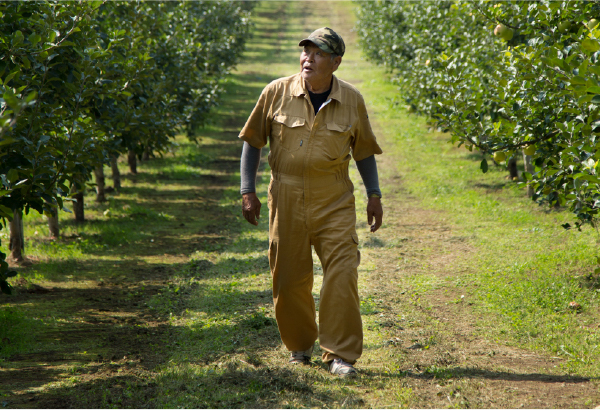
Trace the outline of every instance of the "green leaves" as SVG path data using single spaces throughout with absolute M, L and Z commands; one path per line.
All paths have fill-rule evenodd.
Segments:
M 593 2 L 544 1 L 536 2 L 393 2 L 359 2 L 359 32 L 364 50 L 368 57 L 391 68 L 407 105 L 431 117 L 437 126 L 450 131 L 452 142 L 473 144 L 483 152 L 513 152 L 535 143 L 533 159 L 536 170 L 526 174 L 527 181 L 535 190 L 534 199 L 543 204 L 567 206 L 574 212 L 577 226 L 588 223 L 596 226 L 600 203 L 600 181 L 596 173 L 596 162 L 600 157 L 597 140 L 600 130 L 600 71 L 598 30 L 586 28 L 586 24 L 598 15 Z M 516 29 L 514 37 L 506 43 L 494 37 L 493 31 L 499 22 Z M 487 172 L 487 163 L 484 159 L 480 165 L 482 172 Z
M 34 46 L 41 41 L 42 37 L 39 34 L 35 33 L 31 33 L 28 38 L 32 45 Z
M 23 44 L 24 38 L 23 33 L 19 30 L 18 30 L 16 31 L 15 31 L 12 37 L 12 46 L 14 47 L 18 47 L 22 42 Z
M 11 217 L 13 210 L 32 208 L 41 212 L 49 207 L 62 206 L 62 199 L 71 193 L 64 181 L 81 186 L 88 180 L 94 167 L 107 162 L 112 155 L 131 149 L 140 152 L 146 149 L 161 152 L 170 147 L 172 137 L 184 127 L 191 134 L 207 118 L 209 111 L 216 103 L 220 91 L 219 82 L 238 61 L 249 32 L 248 10 L 253 6 L 230 1 L 198 2 L 65 2 L 37 1 L 33 2 L 8 2 L 2 6 L 3 22 L 0 29 L 0 92 L 3 102 L 0 120 L 0 220 Z M 0 276 L 0 286 L 8 286 Z
M 487 173 L 488 169 L 488 164 L 486 159 L 485 158 L 481 161 L 480 168 L 483 173 Z
M 600 94 L 600 86 L 592 86 L 588 88 L 587 87 L 586 92 L 597 94 Z
M 6 177 L 10 183 L 15 183 L 17 182 L 19 177 L 18 172 L 16 169 L 11 169 L 7 172 Z
M 600 44 L 597 40 L 588 38 L 585 38 L 581 43 L 582 48 L 586 50 L 591 52 L 595 52 L 600 50 Z

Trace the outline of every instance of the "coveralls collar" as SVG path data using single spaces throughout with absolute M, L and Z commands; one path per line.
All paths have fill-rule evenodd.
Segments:
M 304 96 L 308 96 L 308 91 L 305 82 L 300 73 L 297 73 L 295 82 L 292 87 L 292 94 L 297 97 Z M 331 90 L 330 89 L 329 99 L 333 99 L 341 102 L 341 91 L 339 81 L 335 75 L 333 75 Z

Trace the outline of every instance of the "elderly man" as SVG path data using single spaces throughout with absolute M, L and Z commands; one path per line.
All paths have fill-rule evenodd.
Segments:
M 383 213 L 374 154 L 382 154 L 370 126 L 363 98 L 354 87 L 332 75 L 341 63 L 346 48 L 342 38 L 330 28 L 325 27 L 317 30 L 298 44 L 303 48 L 300 57 L 300 73 L 273 81 L 263 91 L 239 137 L 245 141 L 241 161 L 243 215 L 250 224 L 258 225 L 261 204 L 255 193 L 255 182 L 262 147 L 270 143 L 269 162 L 272 174 L 268 192 L 268 203 L 270 211 L 269 240 L 269 260 L 272 277 L 275 313 L 282 341 L 291 352 L 291 363 L 309 363 L 315 340 L 319 337 L 324 362 L 329 364 L 329 372 L 343 377 L 356 375 L 354 364 L 361 355 L 363 338 L 357 282 L 360 256 L 355 225 L 354 187 L 348 176 L 348 165 L 352 154 L 367 189 L 368 200 L 367 217 L 373 233 L 381 226 Z M 323 266 L 323 282 L 320 295 L 318 328 L 312 291 L 313 281 L 312 245 Z

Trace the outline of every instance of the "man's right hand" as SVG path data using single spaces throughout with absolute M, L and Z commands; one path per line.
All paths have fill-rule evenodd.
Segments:
M 262 205 L 260 201 L 254 192 L 250 193 L 243 194 L 242 205 L 242 210 L 244 218 L 251 224 L 258 225 L 258 219 L 260 219 L 260 210 Z

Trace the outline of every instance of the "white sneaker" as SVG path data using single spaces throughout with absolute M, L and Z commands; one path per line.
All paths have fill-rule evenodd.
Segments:
M 347 362 L 340 358 L 335 358 L 329 365 L 329 370 L 331 374 L 337 375 L 342 378 L 349 377 L 353 377 L 357 375 L 357 372 L 353 365 Z
M 311 348 L 305 351 L 293 351 L 291 352 L 291 356 L 289 362 L 293 364 L 310 364 L 313 350 L 313 346 Z

